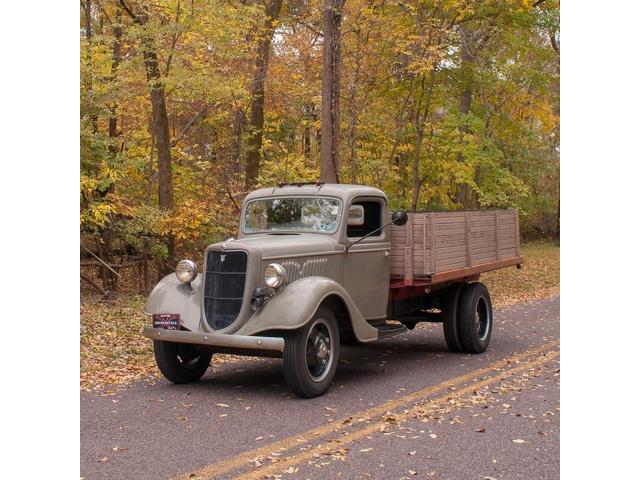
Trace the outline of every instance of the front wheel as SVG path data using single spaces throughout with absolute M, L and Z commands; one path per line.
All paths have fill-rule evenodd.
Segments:
M 285 349 L 283 353 L 283 363 L 285 379 L 295 394 L 303 398 L 312 398 L 324 394 L 331 384 L 339 361 L 340 345 L 339 329 L 333 312 L 327 306 L 320 306 L 311 321 L 303 327 L 288 335 L 285 341 Z
M 489 293 L 485 285 L 479 282 L 474 282 L 466 285 L 462 291 L 459 306 L 459 338 L 464 352 L 477 354 L 484 352 L 489 344 L 492 331 L 493 321 L 493 315 L 491 301 Z
M 154 352 L 156 363 L 160 371 L 167 379 L 173 383 L 180 384 L 194 382 L 200 379 L 206 371 L 210 363 L 212 357 L 212 353 L 203 351 L 189 344 L 172 342 L 158 341 L 154 341 Z

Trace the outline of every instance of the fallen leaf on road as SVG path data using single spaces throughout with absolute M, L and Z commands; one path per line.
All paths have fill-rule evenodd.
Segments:
M 475 432 L 479 433 L 483 433 L 487 430 L 483 427 L 475 429 Z
M 107 461 L 108 459 L 105 455 L 104 457 L 100 457 L 98 460 L 98 461 L 103 463 Z
M 436 439 L 437 437 L 437 435 L 432 433 L 433 434 L 428 435 L 431 437 L 429 438 Z
M 416 451 L 412 451 L 407 454 L 411 456 L 412 456 L 416 454 Z
M 527 443 L 523 440 L 521 439 L 514 439 L 513 441 L 512 439 L 513 443 L 522 444 Z
M 221 403 L 217 403 L 216 406 L 227 408 L 230 406 L 227 404 Z
M 360 452 L 368 452 L 372 450 L 372 448 L 367 448 L 363 449 L 360 449 Z
M 412 470 L 409 470 L 409 474 L 413 476 L 417 475 L 417 472 Z

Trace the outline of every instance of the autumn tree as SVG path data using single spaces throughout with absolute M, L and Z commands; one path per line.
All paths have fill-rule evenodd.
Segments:
M 251 90 L 251 98 L 249 132 L 249 136 L 247 148 L 245 174 L 245 190 L 249 191 L 254 185 L 260 169 L 260 163 L 264 123 L 265 85 L 267 74 L 272 40 L 282 6 L 282 0 L 264 0 L 264 13 L 265 17 L 263 29 L 258 35 L 255 69 Z
M 112 264 L 146 256 L 155 260 L 160 270 L 171 268 L 177 255 L 201 256 L 207 244 L 236 234 L 238 212 L 247 189 L 296 180 L 344 181 L 378 186 L 387 193 L 391 207 L 421 210 L 512 207 L 520 209 L 522 232 L 530 237 L 558 233 L 559 189 L 559 74 L 560 44 L 558 0 L 460 2 L 445 0 L 312 0 L 306 1 L 181 0 L 82 0 L 79 7 L 81 56 L 80 99 L 80 220 L 83 244 Z
M 323 50 L 322 89 L 322 120 L 321 143 L 321 180 L 326 182 L 339 183 L 340 155 L 340 89 L 341 67 L 341 36 L 342 14 L 345 0 L 324 0 L 323 7 L 323 33 L 324 37 Z
M 131 18 L 142 30 L 142 51 L 152 110 L 152 129 L 158 161 L 158 199 L 160 208 L 168 212 L 172 212 L 174 207 L 174 196 L 170 137 L 169 124 L 163 80 L 163 76 L 161 72 L 150 18 L 148 5 L 142 4 L 136 13 L 126 0 L 120 0 L 121 5 Z M 175 240 L 173 235 L 170 231 L 167 235 L 167 260 L 161 270 L 168 273 L 171 269 L 175 258 Z M 170 67 L 170 56 L 166 63 L 164 75 L 166 76 Z M 179 16 L 179 6 L 176 14 Z

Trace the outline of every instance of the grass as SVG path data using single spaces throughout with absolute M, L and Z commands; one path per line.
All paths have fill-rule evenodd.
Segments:
M 84 295 L 80 307 L 81 318 L 80 343 L 81 389 L 103 388 L 111 385 L 124 384 L 157 374 L 150 341 L 138 333 L 150 320 L 142 313 L 146 299 L 140 295 L 122 295 L 113 301 L 101 301 L 99 297 Z M 559 295 L 560 267 L 560 248 L 557 243 L 545 242 L 523 244 L 521 251 L 526 261 L 520 271 L 513 267 L 492 272 L 482 276 L 482 281 L 486 283 L 492 295 L 494 307 L 499 308 L 518 303 Z M 213 361 L 222 363 L 234 359 L 232 355 L 215 355 Z

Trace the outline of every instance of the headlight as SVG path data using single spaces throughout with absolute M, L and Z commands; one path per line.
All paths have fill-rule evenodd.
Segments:
M 275 263 L 271 263 L 266 267 L 265 272 L 265 281 L 266 285 L 272 288 L 277 288 L 281 286 L 284 282 L 286 277 L 286 271 L 282 265 Z
M 188 260 L 181 260 L 176 267 L 175 273 L 177 278 L 183 283 L 188 284 L 192 282 L 197 276 L 197 267 L 194 261 Z

